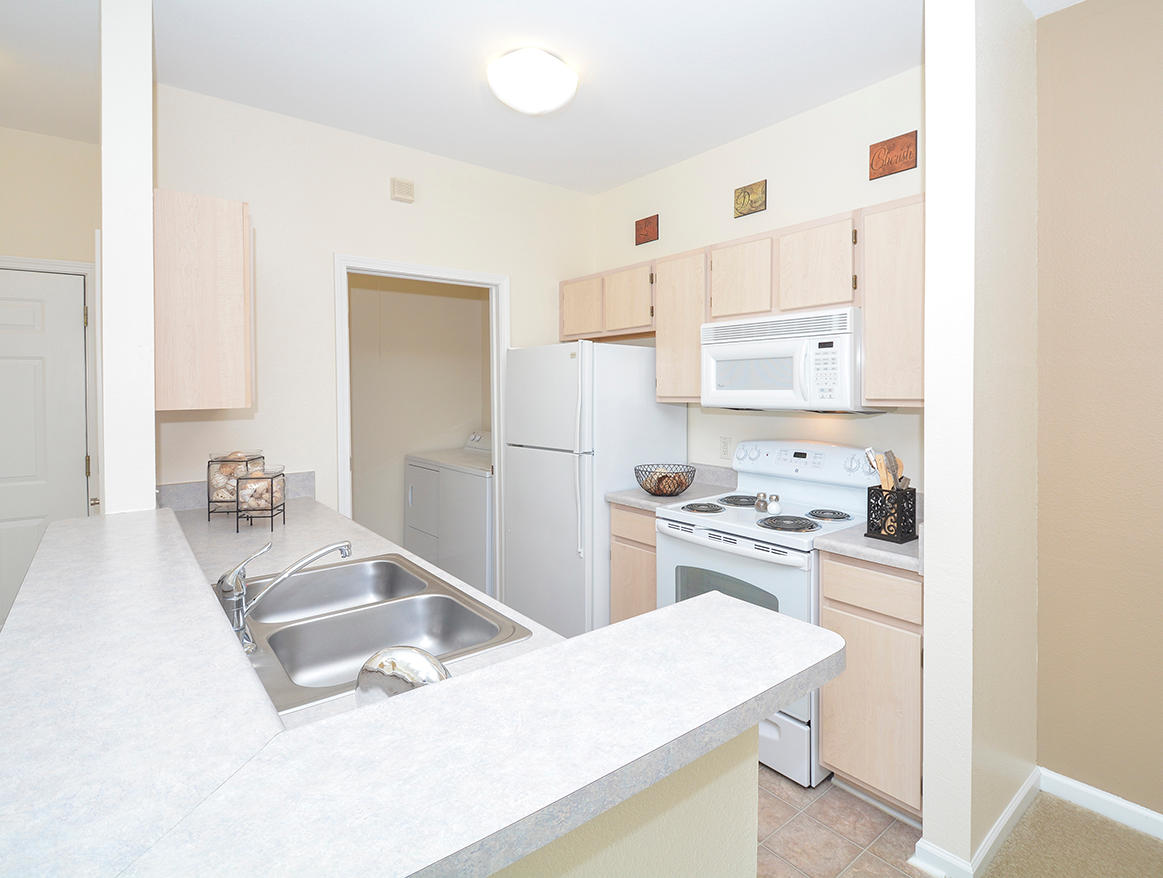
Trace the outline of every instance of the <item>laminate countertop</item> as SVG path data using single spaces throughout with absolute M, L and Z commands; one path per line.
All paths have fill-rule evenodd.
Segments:
M 159 510 L 61 522 L 50 526 L 0 636 L 0 678 L 5 704 L 0 727 L 9 754 L 0 767 L 0 864 L 12 874 L 318 874 L 321 860 L 331 873 L 485 875 L 515 861 L 688 764 L 839 673 L 844 663 L 843 640 L 833 633 L 712 592 L 566 641 L 508 609 L 503 611 L 535 632 L 523 647 L 478 668 L 463 668 L 443 683 L 286 729 L 255 676 L 207 583 L 271 532 L 236 535 L 225 517 L 210 523 Z M 274 569 L 323 543 L 350 537 L 355 557 L 402 550 L 313 501 L 294 501 L 275 547 L 251 575 Z

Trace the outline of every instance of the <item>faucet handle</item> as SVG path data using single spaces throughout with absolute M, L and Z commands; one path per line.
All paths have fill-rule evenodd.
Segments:
M 245 589 L 245 569 L 246 565 L 271 549 L 273 544 L 268 541 L 263 547 L 228 571 L 222 574 L 218 580 L 218 588 L 223 595 L 241 595 Z

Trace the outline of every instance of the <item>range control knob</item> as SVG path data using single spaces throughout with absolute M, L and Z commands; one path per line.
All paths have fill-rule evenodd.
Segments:
M 856 473 L 860 468 L 862 462 L 867 463 L 861 456 L 854 454 L 846 458 L 844 465 L 846 471 L 850 473 Z
M 742 461 L 746 456 L 746 449 L 743 445 L 739 445 L 736 450 L 735 455 L 735 459 Z
M 757 460 L 760 455 L 760 451 L 758 447 L 753 446 L 748 449 L 748 460 Z

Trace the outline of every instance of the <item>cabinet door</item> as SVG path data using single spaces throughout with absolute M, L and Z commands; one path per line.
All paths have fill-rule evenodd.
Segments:
M 243 408 L 251 406 L 253 377 L 250 227 L 248 208 L 244 203 L 159 189 L 154 196 L 155 350 L 155 407 L 159 410 L 189 410 Z
M 846 643 L 846 668 L 841 675 L 820 689 L 820 758 L 823 763 L 918 810 L 921 804 L 921 634 L 825 605 L 821 613 L 821 625 L 841 635 Z
M 588 279 L 562 282 L 560 289 L 560 338 L 578 337 L 601 332 L 603 328 L 603 280 L 600 276 Z
M 657 600 L 656 577 L 656 553 L 648 547 L 613 537 L 611 542 L 610 601 L 610 622 L 614 623 L 655 609 Z
M 861 232 L 864 341 L 864 397 L 867 402 L 916 406 L 923 404 L 924 236 L 924 201 L 917 198 L 864 212 Z
M 603 298 L 604 328 L 605 332 L 624 331 L 649 331 L 652 326 L 652 307 L 651 272 L 649 264 L 613 272 L 603 277 L 604 293 Z
M 850 303 L 853 298 L 853 224 L 851 215 L 837 221 L 831 221 L 782 235 L 778 238 L 778 282 L 780 311 Z
M 440 474 L 438 470 L 407 463 L 406 468 L 405 501 L 405 525 L 435 536 L 439 536 L 439 488 Z
M 772 285 L 773 238 L 762 238 L 710 249 L 710 314 L 712 318 L 724 318 L 769 312 L 773 308 Z
M 706 313 L 706 255 L 703 251 L 657 262 L 655 268 L 656 393 L 659 400 L 672 401 L 698 401 L 701 393 L 701 367 L 700 328 Z

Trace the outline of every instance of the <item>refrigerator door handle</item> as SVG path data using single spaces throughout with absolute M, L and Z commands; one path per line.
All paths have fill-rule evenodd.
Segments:
M 580 343 L 578 343 L 577 392 L 575 414 L 575 424 L 574 437 L 575 441 L 574 454 L 582 452 L 581 434 L 582 424 L 582 398 L 584 389 L 583 380 L 584 371 L 583 364 L 583 351 Z
M 577 554 L 579 558 L 584 558 L 583 535 L 583 505 L 581 491 L 581 471 L 583 458 L 580 454 L 575 456 L 574 481 L 574 487 L 577 521 Z

